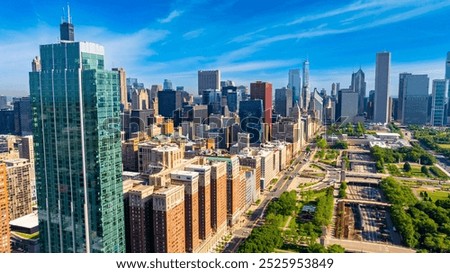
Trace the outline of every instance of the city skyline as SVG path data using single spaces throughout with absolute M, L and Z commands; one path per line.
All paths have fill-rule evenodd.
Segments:
M 105 45 L 107 59 L 106 68 L 123 67 L 127 72 L 127 77 L 137 78 L 148 87 L 152 84 L 162 84 L 164 79 L 169 79 L 177 86 L 182 85 L 191 93 L 195 94 L 197 90 L 197 70 L 220 70 L 223 80 L 233 80 L 238 84 L 248 85 L 257 80 L 272 82 L 275 88 L 285 87 L 288 82 L 288 69 L 300 69 L 304 59 L 308 58 L 311 64 L 311 87 L 330 89 L 332 82 L 340 82 L 343 87 L 351 84 L 351 72 L 355 72 L 361 67 L 366 75 L 367 91 L 374 89 L 375 53 L 386 50 L 392 53 L 391 95 L 397 96 L 399 73 L 429 74 L 430 79 L 444 79 L 445 59 L 450 43 L 445 37 L 449 34 L 442 26 L 450 10 L 450 1 L 404 1 L 403 2 L 371 1 L 349 1 L 331 4 L 324 1 L 311 4 L 298 1 L 288 1 L 276 6 L 269 1 L 248 1 L 244 3 L 233 1 L 211 7 L 208 1 L 149 3 L 134 1 L 129 4 L 134 8 L 124 9 L 122 5 L 107 5 L 102 1 L 95 2 L 79 1 L 71 5 L 72 20 L 76 30 L 76 40 L 91 41 Z M 7 53 L 0 62 L 0 93 L 11 96 L 28 95 L 27 76 L 32 58 L 38 54 L 35 44 L 45 44 L 57 42 L 56 28 L 67 2 L 57 1 L 44 5 L 31 1 L 27 4 L 8 1 L 0 13 L 1 32 L 0 47 Z M 127 23 L 110 14 L 121 14 Z M 412 27 L 419 35 L 411 35 L 409 31 Z M 440 29 L 437 33 L 429 29 Z

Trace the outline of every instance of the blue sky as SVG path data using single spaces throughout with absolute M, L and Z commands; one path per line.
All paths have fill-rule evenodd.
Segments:
M 398 75 L 401 71 L 428 75 L 433 79 L 444 78 L 445 57 L 450 48 L 450 1 L 423 0 L 419 1 L 398 0 L 332 1 L 273 1 L 263 0 L 253 1 L 217 0 L 171 1 L 165 0 L 93 1 L 78 0 L 70 2 L 76 40 L 96 42 L 105 46 L 107 67 L 125 67 L 128 77 L 137 78 L 148 86 L 162 83 L 165 78 L 172 80 L 174 86 L 182 85 L 195 95 L 197 86 L 197 69 L 221 69 L 223 80 L 233 80 L 238 84 L 248 85 L 253 81 L 260 80 L 272 82 L 275 88 L 286 86 L 288 70 L 301 67 L 302 62 L 306 57 L 310 60 L 312 86 L 329 90 L 332 82 L 340 82 L 342 87 L 349 86 L 352 73 L 361 67 L 366 74 L 368 90 L 373 89 L 375 58 L 376 52 L 386 50 L 392 52 L 391 94 L 397 95 Z M 28 74 L 32 58 L 38 54 L 39 45 L 57 42 L 59 32 L 59 24 L 67 1 L 53 0 L 3 0 L 0 12 L 0 94 L 12 96 L 28 95 Z

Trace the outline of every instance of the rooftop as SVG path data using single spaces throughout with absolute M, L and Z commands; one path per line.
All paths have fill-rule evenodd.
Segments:
M 34 212 L 29 214 L 11 221 L 10 220 L 10 225 L 12 226 L 21 227 L 29 229 L 31 229 L 38 226 L 38 217 L 37 212 Z

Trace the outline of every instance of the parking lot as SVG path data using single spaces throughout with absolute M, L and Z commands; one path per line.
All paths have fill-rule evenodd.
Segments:
M 382 200 L 380 191 L 377 187 L 367 186 L 352 185 L 348 185 L 347 192 L 347 199 L 358 200 L 376 201 L 380 202 Z
M 386 218 L 387 216 L 385 208 L 375 206 L 354 204 L 352 207 L 355 217 L 355 227 L 356 233 L 360 236 L 361 240 L 371 242 L 391 242 L 391 236 L 388 228 L 388 224 Z

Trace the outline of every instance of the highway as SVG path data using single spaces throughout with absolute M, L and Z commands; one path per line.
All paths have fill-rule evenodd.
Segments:
M 314 149 L 308 156 L 308 160 L 303 160 L 306 158 L 306 154 L 302 151 L 301 155 L 294 159 L 294 162 L 284 170 L 280 172 L 281 177 L 276 184 L 272 186 L 273 190 L 265 192 L 261 194 L 260 203 L 250 216 L 240 216 L 243 221 L 242 226 L 233 229 L 231 241 L 225 247 L 223 252 L 230 253 L 235 253 L 240 245 L 250 234 L 253 228 L 263 223 L 266 209 L 269 203 L 272 199 L 280 197 L 281 194 L 286 191 L 296 175 L 300 173 L 305 166 L 313 157 L 315 153 Z M 288 170 L 292 167 L 291 171 Z

